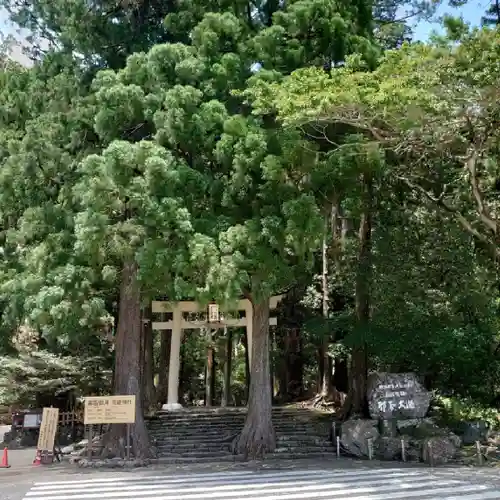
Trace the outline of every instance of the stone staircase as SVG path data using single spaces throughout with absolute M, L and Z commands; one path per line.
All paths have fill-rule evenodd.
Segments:
M 246 415 L 246 408 L 197 408 L 171 412 L 161 412 L 154 418 L 148 419 L 148 427 L 151 439 L 158 449 L 159 461 L 165 463 L 173 463 L 227 461 L 238 461 L 244 458 L 232 453 L 232 443 L 243 427 Z M 329 438 L 332 419 L 330 415 L 315 410 L 278 407 L 273 409 L 273 422 L 277 437 L 277 450 L 265 459 L 274 458 L 288 459 L 295 458 L 319 458 L 333 455 L 336 451 Z

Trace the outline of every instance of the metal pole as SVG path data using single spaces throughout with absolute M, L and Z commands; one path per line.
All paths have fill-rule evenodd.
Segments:
M 337 458 L 340 458 L 340 438 L 338 435 L 336 438 L 336 450 Z
M 127 435 L 126 439 L 127 441 L 127 460 L 130 460 L 130 424 L 127 424 L 127 431 L 126 429 Z
M 482 457 L 481 446 L 479 441 L 476 441 L 477 458 L 478 464 L 478 465 L 482 465 Z
M 401 443 L 402 461 L 405 462 L 406 462 L 406 455 L 405 444 L 404 439 L 401 439 Z

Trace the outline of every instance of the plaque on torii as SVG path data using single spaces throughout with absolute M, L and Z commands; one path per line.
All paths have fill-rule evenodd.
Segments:
M 209 304 L 208 309 L 208 323 L 210 324 L 215 323 L 219 323 L 220 321 L 220 317 L 219 308 L 218 304 Z

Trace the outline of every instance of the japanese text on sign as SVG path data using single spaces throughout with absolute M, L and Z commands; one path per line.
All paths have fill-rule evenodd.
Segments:
M 394 412 L 398 410 L 415 410 L 415 402 L 408 392 L 414 387 L 413 381 L 408 381 L 404 383 L 399 383 L 379 384 L 378 389 L 382 391 L 383 395 L 381 400 L 377 402 L 378 411 L 385 413 L 388 412 Z
M 136 397 L 133 395 L 126 395 L 122 396 L 85 397 L 84 422 L 85 425 L 100 424 L 130 424 L 135 423 L 136 413 Z
M 43 410 L 41 426 L 40 427 L 37 449 L 43 451 L 52 451 L 54 447 L 59 417 L 59 408 L 44 408 Z

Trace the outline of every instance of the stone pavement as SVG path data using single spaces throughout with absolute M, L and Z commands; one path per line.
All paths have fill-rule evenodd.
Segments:
M 477 500 L 500 499 L 500 471 L 488 468 L 467 468 L 463 467 L 433 468 L 424 465 L 344 459 L 320 460 L 289 460 L 240 463 L 217 463 L 170 465 L 154 465 L 145 469 L 121 470 L 75 468 L 67 463 L 35 467 L 25 465 L 0 470 L 0 500 L 214 500 L 218 499 L 225 500 L 391 500 L 396 499 L 421 500 Z M 26 457 L 30 464 L 33 456 L 32 450 L 25 450 Z
M 265 471 L 249 470 L 203 473 L 160 475 L 150 473 L 96 473 L 78 478 L 58 479 L 42 482 L 35 482 L 23 500 L 225 500 L 406 500 L 500 500 L 500 489 L 495 482 L 475 477 L 469 478 L 462 470 L 396 467 L 362 467 L 343 469 L 305 469 Z

